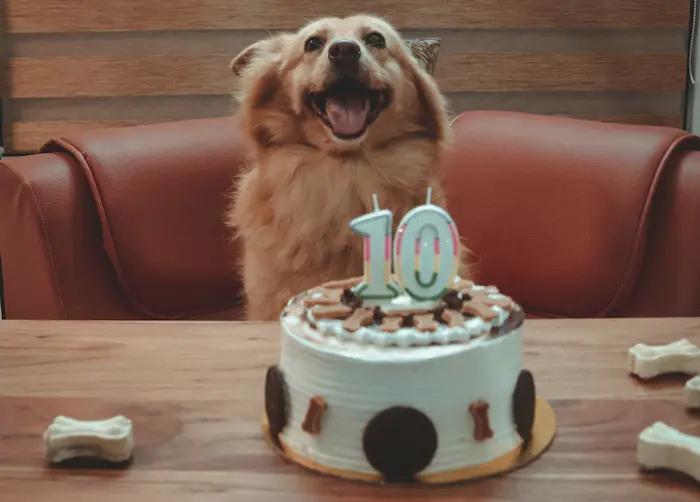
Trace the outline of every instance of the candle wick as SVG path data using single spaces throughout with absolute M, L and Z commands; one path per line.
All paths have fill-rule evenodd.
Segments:
M 378 211 L 380 210 L 378 202 L 378 199 L 376 194 L 373 194 L 372 196 L 374 208 L 374 211 Z
M 427 198 L 426 203 L 427 205 L 431 205 L 431 202 L 432 188 L 429 186 L 427 190 Z

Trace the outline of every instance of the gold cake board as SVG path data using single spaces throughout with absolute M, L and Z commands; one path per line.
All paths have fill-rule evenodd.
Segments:
M 556 434 L 556 417 L 554 411 L 548 402 L 541 397 L 537 397 L 534 423 L 531 441 L 523 449 L 522 444 L 504 455 L 489 462 L 453 471 L 423 475 L 418 475 L 419 484 L 434 485 L 471 481 L 506 473 L 525 467 L 537 459 L 549 448 Z M 281 445 L 275 444 L 270 435 L 267 420 L 263 412 L 263 432 L 268 443 L 284 458 L 315 472 L 347 480 L 378 484 L 383 482 L 380 474 L 375 474 L 344 470 L 325 466 L 294 452 L 287 448 L 281 438 Z

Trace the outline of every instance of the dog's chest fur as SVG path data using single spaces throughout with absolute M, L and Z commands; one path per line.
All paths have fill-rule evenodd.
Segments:
M 436 158 L 424 154 L 405 158 L 396 151 L 377 152 L 370 156 L 334 157 L 323 152 L 287 148 L 265 156 L 242 180 L 232 218 L 244 243 L 245 252 L 251 260 L 264 262 L 266 266 L 284 275 L 305 277 L 305 282 L 322 281 L 362 274 L 362 238 L 350 229 L 349 224 L 352 219 L 372 211 L 372 195 L 377 194 L 380 206 L 393 212 L 393 229 L 408 210 L 425 202 L 427 186 L 432 186 L 435 202 L 442 199 L 442 191 L 436 180 L 430 178 L 428 173 L 434 173 Z

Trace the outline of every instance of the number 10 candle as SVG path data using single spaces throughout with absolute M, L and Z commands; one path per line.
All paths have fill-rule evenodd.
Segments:
M 399 295 L 400 287 L 391 280 L 391 259 L 393 254 L 394 267 L 398 281 L 407 294 L 416 300 L 423 301 L 439 299 L 449 287 L 457 273 L 459 264 L 459 237 L 455 223 L 447 211 L 431 203 L 431 191 L 429 187 L 426 204 L 413 208 L 400 221 L 391 253 L 391 243 L 392 213 L 388 210 L 379 210 L 377 199 L 374 195 L 374 211 L 351 221 L 350 228 L 364 237 L 364 280 L 354 293 L 364 299 L 391 299 Z

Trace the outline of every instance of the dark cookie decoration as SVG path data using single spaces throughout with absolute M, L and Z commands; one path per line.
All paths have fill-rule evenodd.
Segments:
M 378 325 L 381 325 L 384 320 L 385 316 L 384 312 L 382 311 L 381 307 L 377 306 L 376 306 L 373 312 L 373 322 Z
M 517 431 L 526 445 L 531 440 L 535 416 L 536 400 L 536 391 L 534 378 L 531 372 L 527 370 L 522 370 L 518 378 L 513 397 L 513 417 Z
M 355 309 L 359 308 L 363 305 L 363 300 L 356 295 L 352 289 L 346 288 L 348 289 L 344 289 L 342 294 L 341 299 L 342 304 Z
M 279 435 L 287 425 L 288 419 L 288 393 L 286 383 L 283 374 L 277 366 L 270 366 L 267 371 L 265 383 L 265 410 L 269 427 L 269 432 L 271 437 L 275 444 L 279 445 Z
M 521 310 L 515 310 L 509 314 L 504 323 L 500 326 L 494 326 L 490 332 L 494 335 L 498 335 L 507 334 L 515 330 L 520 327 L 524 323 L 525 317 L 525 312 Z
M 454 289 L 450 289 L 443 295 L 441 299 L 442 301 L 448 309 L 457 311 L 461 310 L 464 299 L 461 293 Z
M 436 429 L 430 418 L 420 411 L 411 407 L 397 406 L 381 411 L 368 422 L 363 435 L 363 447 L 365 455 L 370 465 L 382 474 L 386 482 L 395 483 L 403 483 L 415 481 L 415 476 L 431 464 L 439 443 Z
M 413 328 L 414 326 L 414 315 L 410 314 L 409 315 L 403 316 L 401 322 L 401 327 L 404 328 Z

